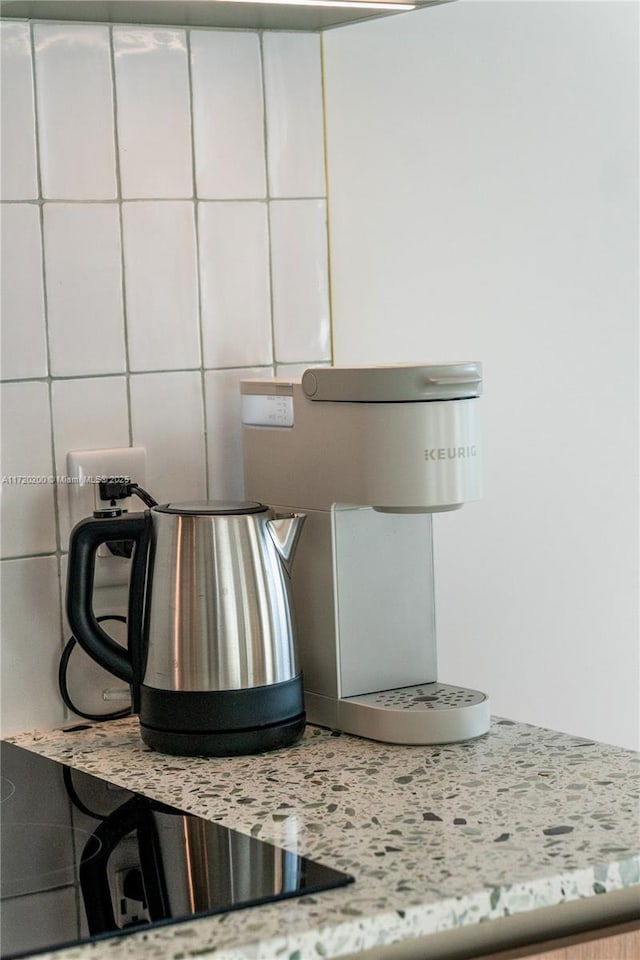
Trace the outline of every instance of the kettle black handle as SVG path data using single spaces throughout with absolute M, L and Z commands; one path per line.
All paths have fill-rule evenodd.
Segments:
M 130 684 L 139 683 L 138 668 L 139 658 L 136 653 L 140 647 L 142 622 L 141 609 L 143 601 L 148 537 L 149 511 L 116 518 L 88 518 L 81 521 L 72 530 L 69 548 L 66 607 L 68 620 L 74 637 L 83 649 L 97 662 L 114 675 Z M 92 606 L 96 550 L 101 544 L 113 540 L 130 540 L 136 542 L 131 572 L 128 626 L 128 649 L 121 647 L 98 624 Z

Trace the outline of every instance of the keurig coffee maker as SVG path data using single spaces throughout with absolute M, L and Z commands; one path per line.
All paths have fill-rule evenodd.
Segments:
M 423 744 L 463 741 L 484 734 L 489 727 L 489 702 L 484 693 L 439 682 L 437 672 L 432 535 L 432 513 L 454 510 L 480 497 L 479 399 L 482 383 L 481 365 L 476 362 L 308 369 L 300 380 L 246 380 L 241 383 L 245 495 L 273 504 L 278 511 L 304 511 L 308 518 L 292 578 L 308 721 L 384 742 Z

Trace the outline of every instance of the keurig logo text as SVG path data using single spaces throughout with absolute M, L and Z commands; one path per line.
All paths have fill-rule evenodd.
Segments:
M 428 461 L 437 461 L 459 459 L 467 459 L 477 456 L 477 450 L 476 445 L 470 445 L 466 446 L 441 448 L 426 448 L 424 451 L 424 459 Z

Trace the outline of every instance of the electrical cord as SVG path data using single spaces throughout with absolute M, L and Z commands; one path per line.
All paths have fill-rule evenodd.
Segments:
M 151 507 L 157 506 L 157 501 L 143 488 L 138 483 L 127 480 L 118 480 L 108 479 L 99 481 L 99 495 L 101 500 L 106 501 L 111 501 L 113 506 L 115 506 L 115 501 L 128 498 L 132 496 L 136 496 L 145 503 L 146 506 Z
M 69 661 L 74 648 L 77 644 L 76 638 L 71 635 L 65 647 L 60 660 L 58 672 L 58 683 L 61 696 L 66 706 L 73 712 L 85 719 L 98 722 L 120 719 L 131 715 L 132 711 L 131 707 L 105 714 L 91 714 L 83 711 L 76 706 L 70 696 L 67 683 L 67 673 Z M 126 623 L 126 617 L 114 614 L 96 617 L 98 623 L 110 620 Z
M 145 503 L 145 505 L 151 508 L 158 505 L 156 500 L 145 490 L 136 483 L 131 483 L 131 494 L 135 495 Z

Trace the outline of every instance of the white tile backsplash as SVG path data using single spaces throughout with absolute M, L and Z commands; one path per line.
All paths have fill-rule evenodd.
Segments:
M 258 33 L 193 30 L 191 36 L 195 165 L 197 191 L 200 198 L 228 199 L 261 198 L 266 196 L 266 177 L 264 147 L 264 120 L 260 44 Z
M 145 447 L 147 452 L 147 475 L 145 487 L 158 502 L 198 500 L 206 499 L 206 469 L 203 439 L 204 428 L 202 374 L 198 371 L 132 375 L 130 380 L 133 445 Z
M 28 23 L 5 21 L 0 24 L 0 196 L 2 200 L 22 200 L 38 198 L 35 114 L 31 41 Z
M 268 138 L 267 145 L 269 193 L 272 198 L 319 197 L 325 195 L 324 140 L 320 34 L 306 33 L 273 32 L 264 34 L 263 45 Z
M 3 303 L 3 474 L 32 475 L 47 481 L 26 485 L 2 484 L 3 529 L 10 602 L 4 602 L 3 667 L 16 662 L 17 683 L 3 699 L 3 715 L 12 730 L 62 722 L 64 714 L 54 678 L 60 647 L 57 565 L 68 549 L 70 484 L 50 484 L 48 477 L 67 474 L 67 451 L 143 444 L 147 451 L 147 485 L 158 500 L 239 497 L 243 496 L 239 380 L 295 370 L 330 358 L 319 37 L 243 31 L 41 22 L 2 23 L 2 161 Z M 94 601 L 104 613 L 122 609 L 122 595 L 100 589 Z M 271 196 L 267 192 L 267 142 Z M 31 64 L 34 37 L 38 63 Z
M 129 359 L 131 369 L 135 371 L 198 367 L 200 363 L 200 341 L 198 325 L 198 286 L 194 204 L 188 201 L 124 202 L 122 211 Z
M 206 372 L 204 376 L 205 382 L 205 397 L 208 450 L 209 495 L 211 499 L 243 500 L 244 496 L 244 484 L 242 470 L 241 406 L 239 385 L 241 380 L 252 378 L 272 378 L 271 368 L 254 368 Z
M 47 376 L 48 369 L 43 287 L 42 248 L 39 207 L 33 204 L 16 203 L 3 206 L 0 241 L 0 316 L 2 320 L 2 336 L 0 340 L 1 373 L 3 379 L 20 379 Z
M 57 669 L 61 652 L 60 611 L 58 585 L 58 562 L 55 556 L 4 561 L 0 564 L 0 575 L 2 595 L 1 620 L 3 641 L 2 656 L 1 706 L 2 736 L 28 729 L 45 728 L 60 724 L 65 720 L 64 707 L 57 688 Z
M 117 103 L 117 122 L 122 193 L 123 198 L 184 198 L 193 196 L 192 153 L 191 145 L 189 75 L 186 36 L 185 30 L 154 27 L 139 27 L 117 26 L 113 30 Z
M 276 362 L 281 363 L 295 363 L 309 357 L 320 361 L 331 357 L 327 249 L 326 204 L 324 200 L 284 200 L 271 202 L 271 243 L 274 329 Z
M 36 92 L 42 186 L 44 198 L 81 200 L 114 199 L 117 195 L 110 42 L 108 26 L 73 24 L 35 24 L 34 29 Z
M 126 368 L 123 313 L 119 211 L 117 205 L 102 203 L 45 203 L 43 209 L 43 226 L 51 372 L 53 376 L 67 376 L 121 372 Z
M 1 528 L 0 539 L 3 557 L 13 557 L 54 551 L 56 542 L 51 426 L 48 385 L 44 382 L 26 381 L 1 384 L 2 468 L 3 481 L 0 488 L 1 506 Z
M 204 367 L 236 367 L 268 364 L 272 362 L 271 308 L 270 297 L 268 213 L 266 202 L 228 202 L 222 203 L 200 202 L 198 212 Z

